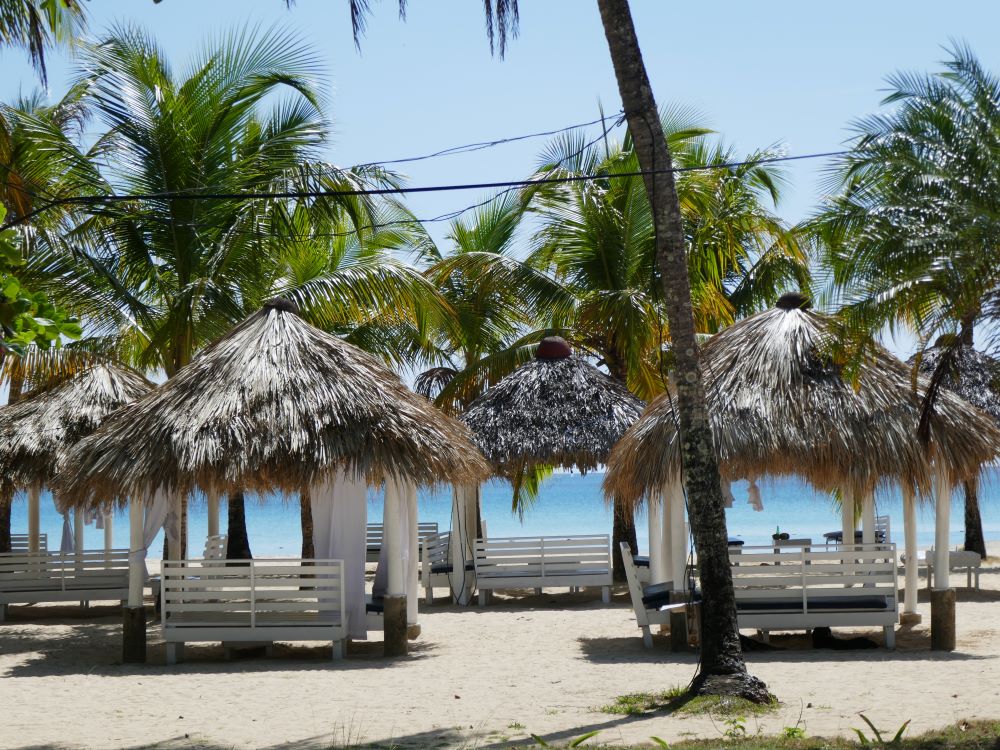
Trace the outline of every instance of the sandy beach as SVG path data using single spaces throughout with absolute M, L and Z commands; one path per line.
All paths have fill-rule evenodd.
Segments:
M 219 644 L 188 646 L 184 663 L 166 668 L 157 625 L 150 627 L 149 665 L 125 666 L 120 663 L 120 616 L 117 606 L 96 606 L 88 612 L 65 606 L 12 607 L 7 623 L 0 625 L 0 702 L 5 709 L 0 728 L 1 748 L 234 747 L 240 748 L 319 747 L 366 744 L 409 747 L 499 747 L 535 734 L 558 742 L 600 729 L 596 740 L 611 744 L 642 743 L 654 735 L 667 739 L 722 736 L 725 726 L 718 717 L 655 715 L 628 717 L 599 711 L 621 694 L 664 690 L 687 683 L 695 671 L 695 655 L 671 653 L 663 637 L 651 651 L 644 650 L 623 589 L 608 607 L 590 593 L 497 598 L 487 609 L 421 605 L 422 635 L 407 658 L 383 660 L 378 635 L 367 643 L 351 643 L 346 661 L 331 663 L 329 645 L 279 645 L 271 658 L 259 656 L 226 660 Z M 958 649 L 953 653 L 929 652 L 929 604 L 921 591 L 922 625 L 900 630 L 896 652 L 811 650 L 804 635 L 773 636 L 772 642 L 786 650 L 747 654 L 751 670 L 766 681 L 783 704 L 777 712 L 746 721 L 748 732 L 776 733 L 800 720 L 809 735 L 850 734 L 863 711 L 881 727 L 894 729 L 909 718 L 914 733 L 967 719 L 1000 717 L 1000 561 L 995 556 L 983 571 L 981 592 L 959 588 Z M 881 643 L 881 632 L 868 633 Z

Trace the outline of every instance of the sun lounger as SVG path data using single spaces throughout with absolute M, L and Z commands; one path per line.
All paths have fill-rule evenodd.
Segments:
M 366 530 L 367 534 L 366 539 L 366 562 L 378 562 L 380 554 L 383 537 L 383 524 L 368 524 Z M 418 542 L 422 550 L 424 540 L 428 537 L 438 533 L 438 524 L 435 522 L 423 522 L 418 524 Z
M 875 539 L 876 543 L 883 544 L 891 543 L 891 528 L 889 516 L 878 516 L 875 520 Z M 829 532 L 823 534 L 826 546 L 842 543 L 843 535 L 842 529 Z M 855 530 L 855 544 L 861 544 L 863 539 L 863 530 Z
M 342 658 L 346 632 L 342 560 L 257 559 L 253 560 L 213 561 L 209 566 L 198 560 L 164 562 L 162 566 L 162 598 L 161 619 L 164 639 L 167 645 L 167 664 L 174 664 L 181 656 L 184 642 L 220 641 L 224 643 L 272 643 L 276 641 L 332 641 L 334 659 Z
M 489 539 L 478 539 L 476 543 L 475 570 L 480 606 L 486 606 L 487 591 L 501 589 L 535 588 L 540 591 L 547 587 L 601 587 L 603 602 L 610 603 L 612 576 L 609 537 L 605 535 L 584 535 L 579 536 L 517 537 Z
M 665 582 L 643 587 L 639 579 L 637 570 L 628 544 L 623 542 L 621 546 L 622 554 L 630 596 L 638 626 L 642 631 L 643 646 L 650 649 L 653 645 L 650 626 L 660 624 L 669 624 L 672 616 L 676 617 L 680 614 L 686 617 L 686 602 L 671 603 L 672 582 Z
M 29 536 L 26 534 L 11 534 L 11 553 L 27 553 L 29 550 Z M 47 534 L 43 533 L 39 535 L 39 551 L 47 551 Z
M 776 551 L 772 546 L 744 547 L 740 554 L 731 554 L 732 570 L 739 626 L 758 629 L 766 636 L 770 630 L 806 630 L 818 627 L 880 626 L 884 630 L 886 648 L 894 648 L 894 627 L 898 621 L 897 574 L 895 545 L 852 545 L 834 550 L 783 549 Z
M 91 601 L 122 601 L 128 598 L 128 550 L 86 550 L 78 553 L 41 552 L 0 554 L 0 622 L 5 618 L 7 604 L 76 601 L 87 607 Z

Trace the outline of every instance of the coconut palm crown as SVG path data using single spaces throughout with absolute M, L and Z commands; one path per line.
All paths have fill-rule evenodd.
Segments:
M 919 377 L 914 393 L 911 369 L 882 348 L 860 365 L 855 383 L 828 353 L 833 320 L 808 309 L 808 300 L 797 293 L 783 296 L 776 307 L 745 319 L 713 337 L 702 349 L 710 421 L 723 475 L 730 479 L 768 475 L 801 475 L 823 490 L 839 488 L 868 489 L 883 481 L 907 482 L 923 492 L 929 490 L 933 463 L 942 462 L 955 482 L 977 474 L 981 465 L 1000 454 L 1000 434 L 991 417 L 948 392 L 942 393 L 930 423 L 930 440 L 926 448 L 917 437 L 922 397 L 929 381 Z M 611 453 L 604 488 L 636 502 L 681 475 L 674 395 L 666 393 L 653 402 Z
M 392 474 L 420 483 L 481 481 L 488 473 L 488 466 L 472 443 L 467 429 L 409 390 L 401 380 L 369 354 L 301 320 L 293 303 L 273 299 L 210 347 L 155 392 L 120 413 L 77 446 L 62 473 L 61 494 L 70 505 L 97 506 L 107 499 L 123 504 L 131 494 L 140 497 L 159 490 L 186 493 L 196 487 L 223 492 L 235 490 L 296 492 L 337 469 L 378 480 Z

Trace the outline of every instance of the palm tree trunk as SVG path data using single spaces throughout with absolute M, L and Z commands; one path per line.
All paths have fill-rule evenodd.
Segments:
M 311 510 L 311 501 L 310 492 L 307 488 L 300 492 L 300 515 L 302 539 L 301 554 L 302 559 L 313 559 L 315 556 L 315 551 L 313 533 L 313 520 Z
M 616 497 L 613 501 L 613 523 L 612 546 L 613 580 L 621 582 L 627 580 L 620 546 L 621 542 L 627 542 L 633 556 L 638 553 L 637 536 L 634 514 L 629 507 Z
M 11 553 L 11 520 L 12 504 L 15 491 L 15 486 L 4 483 L 0 490 L 0 553 Z M 8 404 L 12 404 L 19 400 L 23 389 L 23 379 L 19 377 L 12 377 L 9 384 Z
M 227 530 L 228 537 L 226 558 L 231 560 L 252 559 L 252 554 L 249 544 L 246 526 L 244 492 L 240 490 L 229 494 L 227 504 L 228 525 Z
M 965 506 L 965 536 L 964 549 L 968 551 L 974 551 L 984 558 L 987 556 L 980 508 L 978 498 L 978 479 L 974 478 L 964 483 Z
M 628 124 L 644 179 L 653 215 L 658 266 L 663 280 L 666 310 L 673 345 L 684 476 L 695 547 L 698 554 L 702 592 L 700 669 L 691 686 L 692 693 L 737 695 L 761 703 L 773 700 L 763 682 L 748 674 L 741 649 L 727 540 L 727 532 L 720 476 L 707 410 L 694 325 L 681 213 L 671 168 L 672 162 L 632 21 L 628 0 L 597 0 Z

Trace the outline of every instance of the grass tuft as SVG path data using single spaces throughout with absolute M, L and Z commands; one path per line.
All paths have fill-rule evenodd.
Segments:
M 685 687 L 677 686 L 665 691 L 632 693 L 616 697 L 614 702 L 600 708 L 600 712 L 622 715 L 637 715 L 660 711 L 672 713 L 695 715 L 738 716 L 759 715 L 774 711 L 778 706 L 777 702 L 764 705 L 756 704 L 741 698 L 726 696 L 691 696 Z

